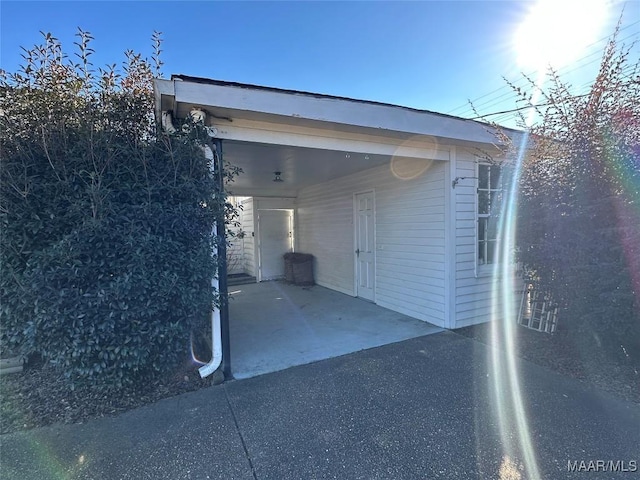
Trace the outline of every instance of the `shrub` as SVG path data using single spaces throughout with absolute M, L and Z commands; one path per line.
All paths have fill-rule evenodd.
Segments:
M 618 48 L 615 34 L 604 52 L 598 75 L 587 95 L 571 95 L 570 88 L 552 69 L 548 76 L 551 86 L 542 93 L 541 105 L 531 105 L 532 93 L 523 89 L 515 89 L 522 102 L 537 110 L 541 122 L 529 128 L 530 150 L 523 163 L 520 186 L 517 244 L 521 261 L 531 270 L 541 290 L 550 294 L 560 307 L 559 330 L 571 334 L 584 346 L 601 345 L 622 355 L 621 345 L 640 351 L 640 247 L 640 162 L 640 82 L 638 61 L 629 59 L 630 50 Z M 539 87 L 531 80 L 531 91 Z
M 131 383 L 148 374 L 169 368 L 185 355 L 190 331 L 204 322 L 216 299 L 210 280 L 216 271 L 216 258 L 210 254 L 219 240 L 210 236 L 213 221 L 229 207 L 211 172 L 202 149 L 204 133 L 199 125 L 187 124 L 171 137 L 157 131 L 153 116 L 152 63 L 129 51 L 121 75 L 113 66 L 96 74 L 89 60 L 91 35 L 80 30 L 78 64 L 68 61 L 55 37 L 45 35 L 44 44 L 25 52 L 26 65 L 16 74 L 3 73 L 0 85 L 0 151 L 2 158 L 0 195 L 2 230 L 0 293 L 1 347 L 21 350 L 24 354 L 39 354 L 73 379 L 106 388 Z M 155 71 L 159 71 L 159 38 L 155 34 Z

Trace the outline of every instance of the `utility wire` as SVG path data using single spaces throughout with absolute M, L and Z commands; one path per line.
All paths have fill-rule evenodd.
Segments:
M 479 97 L 475 100 L 455 108 L 446 113 L 453 114 L 458 111 L 466 108 L 465 112 L 457 114 L 457 116 L 465 116 L 471 113 L 472 109 L 469 103 L 472 103 L 476 110 L 487 109 L 492 105 L 499 103 L 503 99 L 513 94 L 513 92 L 507 84 Z M 602 53 L 600 48 L 582 57 L 572 64 L 570 70 L 565 67 L 556 71 L 557 75 L 566 75 L 586 67 L 600 60 Z M 637 41 L 638 31 L 619 39 L 619 43 L 623 43 L 632 38 L 633 42 Z M 516 86 L 526 86 L 527 82 L 524 77 L 520 77 L 512 83 Z M 609 41 L 609 36 L 601 39 L 591 44 L 592 48 L 604 42 Z M 636 21 L 619 29 L 620 32 L 640 23 L 640 21 Z M 498 96 L 490 97 L 497 93 L 504 91 L 506 88 L 506 92 Z M 595 59 L 584 62 L 595 55 Z M 483 102 L 478 103 L 478 100 L 487 99 Z M 590 84 L 586 84 L 581 88 L 585 88 Z M 534 74 L 529 75 L 531 78 Z
M 586 67 L 594 63 L 600 59 L 602 52 L 600 46 L 598 49 L 582 57 L 572 64 L 573 65 L 563 67 L 557 71 L 558 74 L 565 75 Z M 493 94 L 501 91 L 509 87 L 505 85 L 475 99 L 474 102 L 477 102 Z M 593 49 L 596 46 L 604 42 L 608 41 L 610 37 L 604 37 L 588 46 Z M 620 43 L 624 43 L 625 41 L 638 36 L 638 31 L 620 39 Z M 455 108 L 447 113 L 451 114 L 461 109 L 470 107 L 468 103 Z M 621 28 L 620 31 L 626 30 L 637 24 L 640 24 L 640 21 L 636 21 L 631 24 Z M 523 77 L 520 77 L 512 83 L 514 84 L 521 83 L 525 81 Z M 597 58 L 585 63 L 580 63 L 593 56 L 597 56 Z M 486 100 L 486 102 L 478 104 L 480 106 L 489 103 L 493 103 L 493 99 Z M 532 77 L 536 73 L 531 73 L 527 76 Z M 501 98 L 505 95 L 502 95 L 497 98 Z M 634 38 L 634 42 L 638 39 Z M 572 67 L 574 68 L 567 69 L 567 68 Z
M 479 114 L 480 108 L 476 106 L 473 117 L 462 117 L 472 120 L 477 120 L 492 116 L 503 115 L 494 120 L 497 123 L 514 119 L 512 115 L 507 115 L 531 108 L 549 106 L 548 102 L 543 104 L 529 105 L 501 111 Z M 629 78 L 631 84 L 634 80 L 632 77 L 633 74 L 637 74 L 638 70 L 636 65 L 628 65 L 622 72 L 622 78 Z M 591 82 L 587 82 L 580 87 L 577 91 L 584 91 L 590 88 L 593 83 Z M 574 94 L 573 97 L 578 98 L 584 97 L 590 95 L 590 91 L 584 94 Z M 509 95 L 513 95 L 512 91 Z
M 476 101 L 471 101 L 466 105 L 467 109 L 465 112 L 458 114 L 458 116 L 464 116 L 473 113 L 473 108 L 477 111 L 485 109 L 490 109 L 491 106 L 500 103 L 504 99 L 513 95 L 513 91 L 509 85 L 506 85 L 495 91 L 502 91 L 503 89 L 507 89 L 504 93 L 487 101 L 479 103 Z M 558 76 L 566 75 L 593 63 L 601 60 L 596 60 L 580 66 L 568 71 L 562 72 L 556 72 Z M 520 80 L 511 82 L 514 86 L 522 88 L 528 86 L 528 82 L 522 77 Z M 593 81 L 589 81 L 578 87 L 577 91 L 580 91 L 590 87 Z M 636 67 L 633 65 L 628 65 L 624 73 L 629 72 Z
M 466 112 L 458 114 L 459 115 L 470 114 L 473 110 L 474 107 L 476 111 L 490 109 L 492 105 L 498 104 L 505 99 L 513 95 L 513 90 L 507 85 L 498 90 L 506 89 L 505 93 L 498 96 L 495 96 L 483 102 L 478 103 L 477 101 L 473 102 L 471 101 L 466 105 L 467 109 Z M 565 76 L 575 71 L 601 60 L 596 58 L 596 60 L 580 65 L 570 70 L 555 72 L 559 76 Z M 529 86 L 524 76 L 517 81 L 511 81 L 512 85 L 522 88 L 528 86 Z M 583 84 L 576 89 L 579 91 L 587 88 L 592 84 L 592 80 Z M 633 68 L 631 65 L 629 68 Z
M 479 115 L 467 119 L 471 120 L 475 120 L 482 119 L 489 116 L 499 115 L 511 113 L 515 113 L 520 111 L 532 108 L 536 108 L 540 107 L 549 106 L 553 104 L 553 102 L 548 102 L 544 103 L 531 105 L 527 105 L 520 107 L 515 108 L 501 111 Z M 583 94 L 577 95 L 572 95 L 572 98 L 583 98 L 591 95 L 591 92 Z M 632 84 L 631 80 L 628 84 Z M 626 82 L 623 86 L 627 86 Z
M 514 113 L 532 108 L 536 108 L 540 107 L 549 106 L 553 104 L 552 102 L 546 102 L 546 103 L 531 105 L 527 105 L 519 107 L 513 109 L 505 110 L 497 112 L 489 113 L 470 118 L 467 120 L 475 120 L 482 119 L 489 116 L 499 115 L 503 114 Z M 579 95 L 573 98 L 579 98 L 588 96 L 590 94 Z

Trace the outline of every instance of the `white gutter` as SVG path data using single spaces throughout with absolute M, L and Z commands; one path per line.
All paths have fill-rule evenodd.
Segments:
M 222 360 L 221 322 L 220 310 L 214 307 L 211 313 L 211 319 L 212 323 L 211 327 L 212 331 L 212 357 L 209 363 L 206 364 L 199 368 L 199 373 L 202 379 L 215 372 L 220 367 Z M 212 170 L 215 162 L 213 162 L 213 150 L 208 146 L 204 146 L 205 155 L 211 162 Z M 217 292 L 219 288 L 219 281 L 218 276 L 214 276 L 211 281 L 211 285 Z M 217 237 L 217 222 L 213 227 L 211 235 L 215 238 Z

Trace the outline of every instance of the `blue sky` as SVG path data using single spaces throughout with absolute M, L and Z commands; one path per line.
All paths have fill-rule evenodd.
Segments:
M 166 78 L 175 73 L 372 100 L 471 117 L 467 99 L 475 100 L 484 114 L 516 107 L 502 76 L 519 83 L 521 70 L 532 72 L 531 67 L 520 64 L 514 42 L 516 33 L 535 5 L 536 1 L 306 2 L 173 1 L 115 2 L 80 1 L 74 2 L 13 2 L 1 0 L 0 5 L 1 37 L 0 66 L 7 71 L 15 71 L 20 61 L 20 46 L 30 47 L 41 40 L 40 31 L 50 32 L 60 40 L 66 53 L 73 53 L 77 26 L 94 35 L 94 65 L 99 66 L 122 61 L 125 49 L 133 49 L 148 57 L 151 53 L 151 35 L 154 30 L 163 32 L 163 73 Z M 611 33 L 624 5 L 622 37 L 626 44 L 634 40 L 640 43 L 640 1 L 613 1 L 607 3 L 606 11 L 598 15 L 602 23 L 571 62 L 560 70 L 578 87 L 593 79 L 605 39 Z M 561 24 L 536 26 L 525 43 L 535 46 L 546 37 L 566 29 L 572 39 L 586 22 L 579 15 L 586 8 L 573 5 Z M 559 49 L 565 40 L 553 40 Z

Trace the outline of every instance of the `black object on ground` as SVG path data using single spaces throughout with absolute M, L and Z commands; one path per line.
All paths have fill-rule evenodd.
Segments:
M 285 270 L 285 280 L 296 285 L 305 286 L 314 285 L 313 266 L 313 255 L 309 254 L 293 252 L 284 254 Z

